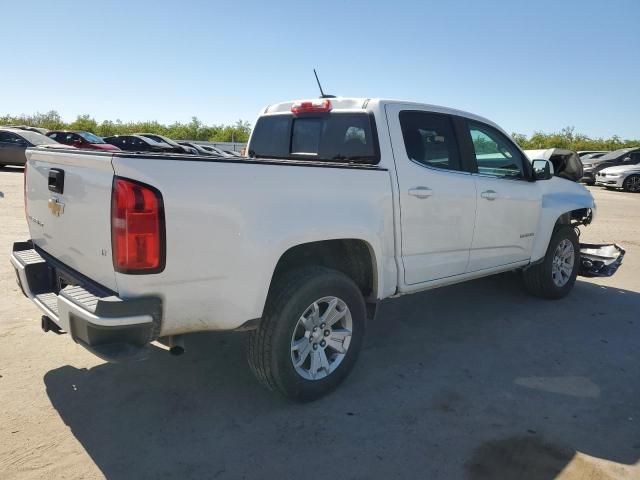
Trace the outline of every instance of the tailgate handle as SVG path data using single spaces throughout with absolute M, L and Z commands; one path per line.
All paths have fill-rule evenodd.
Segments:
M 48 176 L 48 189 L 53 192 L 57 193 L 62 194 L 64 189 L 64 171 L 60 169 L 50 169 Z

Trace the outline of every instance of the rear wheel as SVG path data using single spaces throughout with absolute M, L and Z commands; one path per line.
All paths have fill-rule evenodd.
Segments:
M 631 175 L 625 179 L 623 183 L 623 187 L 624 191 L 635 193 L 640 192 L 640 175 Z
M 534 295 L 542 298 L 557 299 L 564 297 L 571 291 L 576 279 L 580 261 L 578 237 L 574 228 L 570 226 L 561 226 L 555 230 L 552 236 L 545 256 L 543 261 L 526 269 L 523 274 L 525 288 Z
M 296 401 L 310 401 L 321 397 L 337 387 L 347 376 L 353 368 L 363 341 L 366 315 L 365 305 L 361 292 L 351 279 L 339 272 L 321 267 L 308 267 L 285 275 L 274 287 L 270 294 L 259 328 L 253 332 L 249 341 L 248 360 L 255 375 L 267 388 L 278 391 L 285 396 Z

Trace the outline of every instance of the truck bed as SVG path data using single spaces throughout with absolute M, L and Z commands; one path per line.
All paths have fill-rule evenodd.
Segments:
M 364 238 L 385 256 L 377 260 L 382 271 L 392 272 L 384 278 L 396 279 L 395 271 L 391 176 L 386 168 L 366 164 L 159 154 L 120 152 L 110 153 L 67 150 L 53 152 L 33 148 L 28 152 L 27 185 L 27 214 L 46 226 L 28 221 L 34 246 L 125 299 L 150 294 L 162 300 L 162 335 L 208 330 L 225 330 L 239 328 L 246 322 L 261 317 L 271 277 L 282 253 L 300 243 L 337 238 Z M 166 265 L 161 273 L 137 275 L 116 272 L 112 264 L 110 206 L 112 181 L 116 177 L 134 180 L 155 187 L 162 194 L 166 232 Z M 64 194 L 55 194 L 47 189 L 47 172 L 52 169 L 65 170 Z M 51 214 L 46 203 L 54 197 L 64 204 L 64 213 L 57 217 Z M 395 285 L 387 287 L 392 294 Z

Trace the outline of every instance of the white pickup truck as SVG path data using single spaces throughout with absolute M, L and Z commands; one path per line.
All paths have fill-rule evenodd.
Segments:
M 67 332 L 77 342 L 109 361 L 137 356 L 152 343 L 162 342 L 175 352 L 182 351 L 182 334 L 199 331 L 252 330 L 248 351 L 249 363 L 261 383 L 295 400 L 314 400 L 339 384 L 352 369 L 361 347 L 368 319 L 373 318 L 377 301 L 511 270 L 521 270 L 526 288 L 539 297 L 559 299 L 572 290 L 578 270 L 580 254 L 576 226 L 590 223 L 596 210 L 593 198 L 582 185 L 552 175 L 552 165 L 544 159 L 530 162 L 509 136 L 490 120 L 461 111 L 417 103 L 359 98 L 324 98 L 270 105 L 259 116 L 244 158 L 118 152 L 30 149 L 25 174 L 25 210 L 32 239 L 14 244 L 11 260 L 23 292 L 43 310 L 42 329 Z

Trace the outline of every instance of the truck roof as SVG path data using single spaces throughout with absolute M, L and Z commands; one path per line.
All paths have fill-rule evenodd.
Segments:
M 417 108 L 424 109 L 438 113 L 460 116 L 482 122 L 490 125 L 502 131 L 502 128 L 487 118 L 468 112 L 456 109 L 431 104 L 395 99 L 375 98 L 353 97 L 337 97 L 325 99 L 331 101 L 331 111 L 359 111 L 363 110 L 368 111 L 373 110 L 376 106 L 383 109 L 386 105 L 399 104 L 409 107 L 413 106 Z M 261 115 L 290 113 L 294 103 L 304 101 L 318 101 L 317 97 L 312 99 L 302 99 L 287 101 L 269 105 L 262 110 Z

